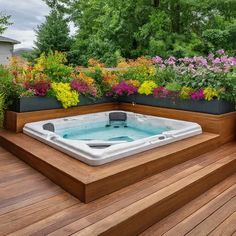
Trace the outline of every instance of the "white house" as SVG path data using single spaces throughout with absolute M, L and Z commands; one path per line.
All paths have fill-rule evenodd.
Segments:
M 9 63 L 9 59 L 12 57 L 13 53 L 14 46 L 15 44 L 19 44 L 20 42 L 16 40 L 11 39 L 6 37 L 0 36 L 0 66 L 1 64 L 5 65 Z

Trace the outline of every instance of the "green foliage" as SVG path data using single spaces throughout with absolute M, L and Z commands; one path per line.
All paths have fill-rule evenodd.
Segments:
M 142 55 L 146 55 L 153 56 L 157 54 L 165 58 L 169 55 L 173 55 L 177 57 L 181 57 L 205 54 L 217 49 L 224 48 L 231 53 L 235 53 L 236 15 L 236 0 L 205 0 L 201 1 L 189 0 L 116 0 L 112 1 L 108 0 L 45 0 L 50 7 L 60 9 L 68 14 L 78 28 L 72 48 L 68 55 L 71 63 L 86 65 L 89 58 L 95 58 L 100 59 L 110 66 L 114 66 L 118 60 L 117 53 L 124 58 L 135 58 Z
M 9 70 L 6 68 L 0 65 L 0 85 L 1 83 L 0 90 L 0 125 L 1 123 L 2 124 L 4 116 L 4 110 L 6 109 L 14 103 L 14 102 L 19 96 L 22 93 L 23 89 L 19 84 L 17 84 L 13 83 L 13 78 Z
M 227 31 L 218 29 L 208 29 L 203 32 L 203 39 L 205 39 L 208 44 L 211 45 L 211 49 L 213 50 L 218 49 L 222 47 L 222 45 L 227 45 L 227 43 L 229 40 L 229 35 Z M 227 48 L 226 46 L 225 48 Z
M 167 89 L 172 92 L 179 92 L 181 90 L 182 86 L 177 82 L 171 82 L 166 84 L 166 89 Z
M 156 79 L 157 83 L 161 86 L 163 86 L 171 82 L 176 80 L 177 78 L 177 76 L 175 71 L 172 67 L 168 67 L 164 70 L 159 68 L 157 68 L 156 75 Z
M 69 32 L 68 22 L 66 18 L 65 20 L 64 14 L 54 9 L 53 9 L 47 17 L 45 22 L 39 26 L 38 27 L 36 31 L 36 35 L 37 39 L 35 43 L 36 47 L 34 54 L 40 55 L 43 51 L 44 52 L 48 53 L 50 50 L 55 51 L 68 52 L 70 49 L 72 42 L 72 40 L 69 35 L 70 30 Z
M 10 16 L 7 15 L 3 15 L 0 11 L 0 35 L 6 30 L 8 26 L 12 24 L 12 23 L 9 22 Z
M 36 63 L 34 67 L 37 72 L 41 72 L 43 71 L 50 81 L 57 82 L 62 82 L 62 81 L 66 82 L 71 79 L 69 78 L 73 70 L 73 68 L 64 64 L 67 62 L 66 55 L 63 53 L 59 52 L 55 52 L 49 51 L 50 52 L 46 55 L 45 53 L 42 53 L 38 59 L 36 59 Z
M 236 68 L 234 68 L 234 70 L 226 76 L 222 82 L 225 86 L 227 89 L 228 87 L 228 91 L 226 94 L 225 91 L 221 91 L 221 96 L 223 99 L 231 101 L 235 103 L 236 105 Z

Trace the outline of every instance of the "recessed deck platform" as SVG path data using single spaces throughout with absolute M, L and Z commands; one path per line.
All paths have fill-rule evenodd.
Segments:
M 59 185 L 82 201 L 87 203 L 105 195 L 137 182 L 191 159 L 216 148 L 219 144 L 219 135 L 216 134 L 206 133 L 184 140 L 138 154 L 101 166 L 95 167 L 89 166 L 62 153 L 40 142 L 21 133 L 17 134 L 8 131 L 0 132 L 0 144 L 5 148 L 42 173 L 54 182 Z

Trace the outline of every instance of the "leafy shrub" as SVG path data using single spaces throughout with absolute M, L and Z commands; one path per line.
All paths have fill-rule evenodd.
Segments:
M 58 52 L 54 52 L 50 51 L 47 55 L 43 52 L 37 60 L 36 58 L 36 64 L 34 65 L 34 69 L 37 73 L 41 72 L 45 73 L 52 82 L 63 82 L 61 81 L 67 82 L 69 77 L 73 70 L 73 68 L 64 64 L 67 62 L 66 56 L 64 53 Z
M 157 85 L 154 81 L 148 80 L 146 81 L 144 81 L 141 85 L 138 90 L 139 93 L 142 94 L 149 95 L 153 93 L 153 91 L 157 86 Z
M 63 107 L 66 108 L 73 107 L 71 106 L 76 106 L 79 102 L 79 94 L 74 89 L 74 92 L 71 88 L 69 83 L 64 83 L 60 82 L 58 83 L 54 82 L 53 84 L 52 82 L 52 88 L 55 93 L 57 100 L 61 102 Z
M 213 47 L 210 49 L 215 50 L 220 48 L 224 45 L 228 45 L 227 44 L 229 38 L 229 34 L 228 31 L 224 30 L 216 29 L 208 29 L 204 31 L 202 37 L 203 35 L 203 39 L 205 39 L 207 43 L 210 43 Z
M 19 97 L 21 93 L 25 90 L 23 86 L 22 85 L 15 82 L 14 83 L 13 77 L 9 69 L 4 67 L 0 65 L 0 94 L 2 94 L 4 96 L 5 100 L 5 108 L 7 108 L 13 104 L 15 100 Z

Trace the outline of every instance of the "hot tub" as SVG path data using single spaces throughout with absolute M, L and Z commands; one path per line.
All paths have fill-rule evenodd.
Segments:
M 138 153 L 197 135 L 202 133 L 201 126 L 195 123 L 152 116 L 123 111 L 110 111 L 63 118 L 25 124 L 23 131 L 24 133 L 61 151 L 89 165 L 97 166 Z

